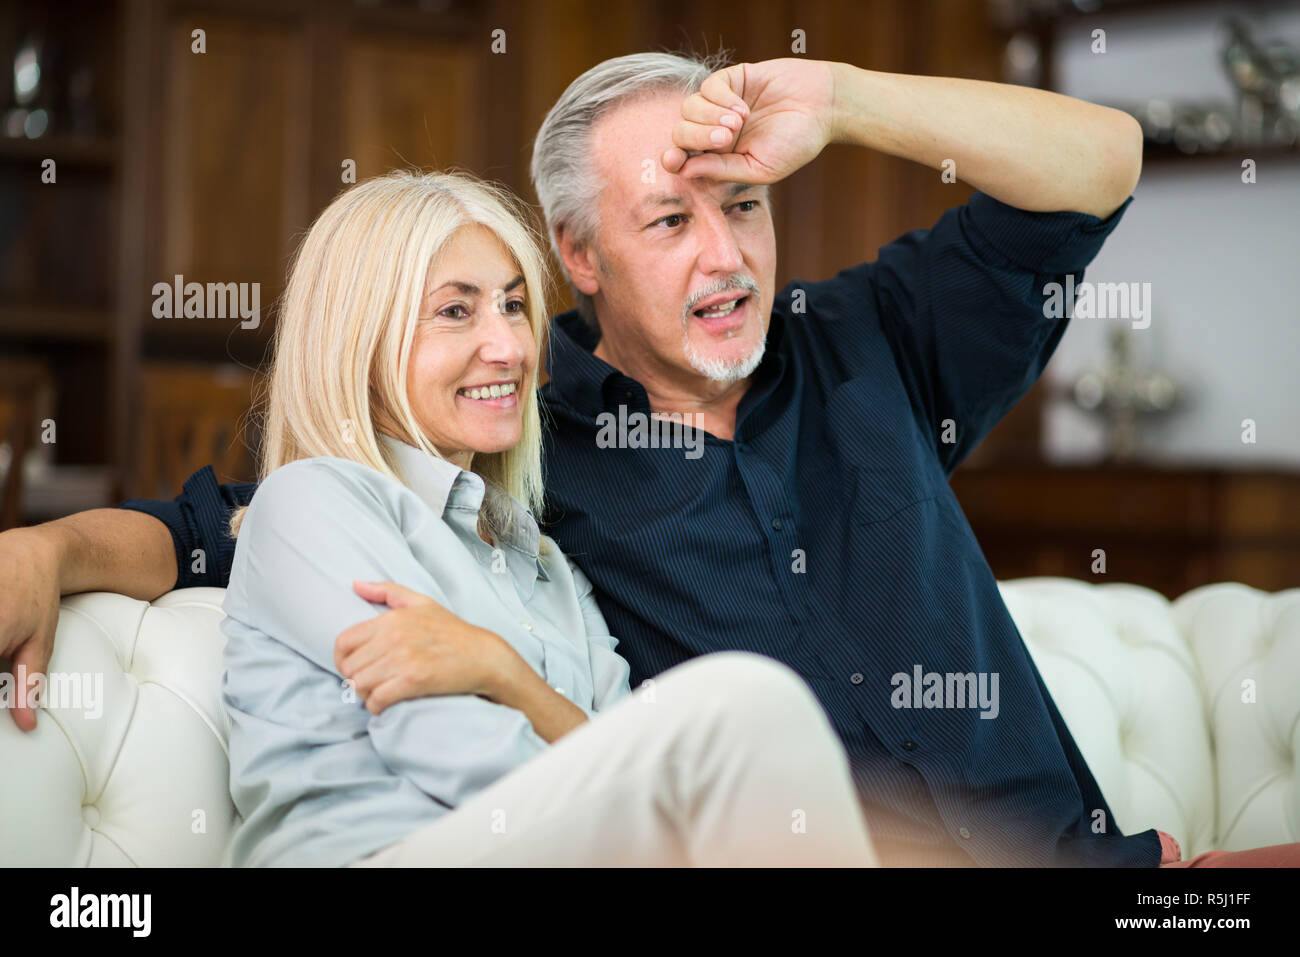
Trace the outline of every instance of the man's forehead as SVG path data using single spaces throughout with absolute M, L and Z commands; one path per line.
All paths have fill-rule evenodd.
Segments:
M 661 186 L 647 185 L 647 192 L 639 200 L 636 207 L 639 212 L 650 212 L 664 206 L 684 206 L 690 197 L 686 191 L 675 188 L 665 188 Z M 761 185 L 730 181 L 719 181 L 708 179 L 700 179 L 696 181 L 711 195 L 719 196 L 723 202 L 749 190 L 761 190 Z

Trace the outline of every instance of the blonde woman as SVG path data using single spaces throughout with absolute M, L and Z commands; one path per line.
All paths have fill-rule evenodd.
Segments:
M 239 540 L 226 599 L 224 701 L 229 718 L 230 787 L 243 821 L 231 846 L 233 865 L 722 865 L 874 863 L 843 752 L 815 697 L 790 669 L 744 652 L 709 655 L 671 669 L 635 693 L 584 576 L 537 527 L 543 481 L 536 373 L 546 324 L 543 253 L 516 200 L 469 175 L 395 173 L 351 187 L 322 213 L 299 248 L 280 315 L 268 392 L 260 489 L 231 525 Z M 402 608 L 406 625 L 381 637 L 367 628 L 387 608 Z

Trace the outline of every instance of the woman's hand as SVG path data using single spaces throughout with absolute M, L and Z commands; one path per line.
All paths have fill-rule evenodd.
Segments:
M 340 674 L 351 682 L 370 713 L 378 714 L 399 701 L 429 695 L 478 694 L 489 698 L 495 675 L 503 666 L 503 656 L 517 654 L 499 635 L 472 625 L 428 597 L 391 582 L 373 583 L 356 581 L 353 586 L 358 595 L 369 601 L 388 605 L 390 612 L 345 629 L 335 642 L 334 660 Z

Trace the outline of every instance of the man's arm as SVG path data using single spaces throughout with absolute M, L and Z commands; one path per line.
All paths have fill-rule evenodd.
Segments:
M 955 177 L 1007 204 L 1027 211 L 1079 211 L 1105 219 L 1132 193 L 1141 172 L 1142 134 L 1139 122 L 1127 113 L 1051 92 L 1016 85 L 961 79 L 883 73 L 861 69 L 846 63 L 830 63 L 835 80 L 831 141 L 860 145 L 939 169 L 951 160 Z
M 942 169 L 950 159 L 955 177 L 1010 206 L 1034 212 L 1075 211 L 1106 218 L 1131 194 L 1141 172 L 1142 135 L 1139 123 L 1128 114 L 1055 93 L 1005 84 L 960 79 L 880 73 L 837 62 L 783 58 L 731 66 L 707 77 L 699 92 L 686 98 L 673 133 L 674 144 L 660 159 L 669 173 L 767 185 L 785 178 L 816 157 L 828 143 L 851 143 Z
M 28 675 L 45 672 L 52 652 L 61 595 L 87 591 L 110 591 L 149 601 L 174 588 L 202 585 L 226 586 L 235 543 L 226 530 L 232 508 L 249 503 L 257 486 L 250 484 L 219 485 L 210 466 L 203 467 L 185 482 L 182 492 L 174 501 L 129 500 L 117 508 L 91 510 L 31 528 L 16 529 L 0 534 L 0 670 L 24 666 Z M 25 708 L 11 712 L 20 729 L 35 728 L 35 712 Z
M 27 675 L 46 672 L 52 652 L 61 595 L 86 591 L 116 591 L 141 600 L 152 600 L 172 588 L 178 572 L 172 538 L 166 525 L 151 516 L 135 511 L 108 508 L 91 510 L 37 526 L 0 532 L 0 659 L 12 659 L 11 666 L 0 664 L 0 670 L 25 668 Z M 33 708 L 15 708 L 11 714 L 21 730 L 33 730 L 36 722 Z
M 164 523 L 146 513 L 118 508 L 99 508 L 76 514 L 17 532 L 31 532 L 33 540 L 43 540 L 53 562 L 61 595 L 92 591 L 118 592 L 140 600 L 152 600 L 170 590 L 176 582 L 177 569 L 171 534 Z

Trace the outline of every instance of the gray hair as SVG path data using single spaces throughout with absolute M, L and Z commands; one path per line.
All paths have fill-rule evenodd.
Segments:
M 530 173 L 542 210 L 551 247 L 572 287 L 579 313 L 591 328 L 600 330 L 591 298 L 576 288 L 563 262 L 555 235 L 555 226 L 563 224 L 578 245 L 594 244 L 598 227 L 597 202 L 602 186 L 591 163 L 590 133 L 597 120 L 618 105 L 649 94 L 670 91 L 686 96 L 698 91 L 706 77 L 728 65 L 726 50 L 707 56 L 661 52 L 638 53 L 605 60 L 575 79 L 547 114 L 535 138 Z

